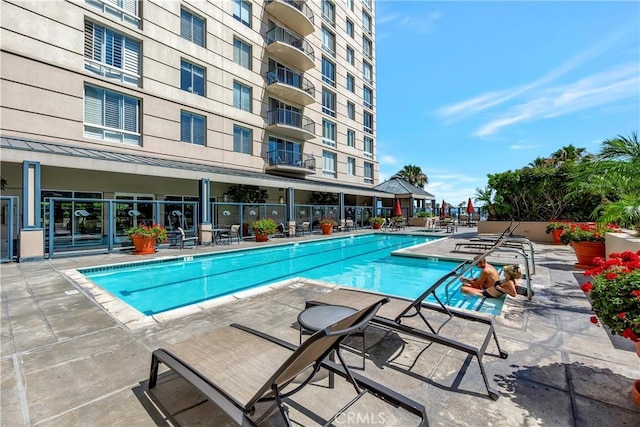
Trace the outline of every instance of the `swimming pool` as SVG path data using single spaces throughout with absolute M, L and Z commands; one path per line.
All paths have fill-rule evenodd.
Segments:
M 392 256 L 392 251 L 437 240 L 440 237 L 383 234 L 377 233 L 309 242 L 288 244 L 220 253 L 82 269 L 78 271 L 99 286 L 145 315 L 153 315 L 218 297 L 296 277 L 301 277 L 415 299 L 429 286 L 456 267 L 460 262 Z M 504 298 L 487 300 L 465 295 L 458 291 L 460 284 L 457 280 L 447 291 L 440 289 L 436 294 L 450 306 L 472 309 L 495 314 L 500 312 Z

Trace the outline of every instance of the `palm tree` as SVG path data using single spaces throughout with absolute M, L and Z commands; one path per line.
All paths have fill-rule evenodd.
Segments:
M 492 218 L 496 216 L 495 208 L 493 202 L 493 191 L 489 186 L 484 189 L 476 188 L 476 194 L 474 198 L 475 202 L 480 202 L 485 204 L 480 208 L 489 212 L 489 217 Z
M 570 144 L 570 145 L 563 147 L 552 154 L 550 159 L 556 164 L 560 164 L 568 162 L 573 162 L 581 160 L 585 155 L 586 148 L 578 148 Z
M 409 165 L 405 165 L 404 168 L 397 172 L 392 178 L 398 178 L 403 179 L 407 181 L 411 184 L 419 188 L 424 189 L 424 187 L 428 182 L 428 178 L 426 174 L 424 174 L 419 166 Z
M 640 160 L 640 143 L 638 140 L 637 132 L 633 132 L 629 138 L 618 135 L 618 137 L 613 139 L 609 139 L 602 142 L 602 150 L 598 157 L 601 159 L 618 160 L 637 164 Z
M 550 165 L 550 160 L 546 158 L 542 157 L 539 156 L 527 165 L 531 167 L 532 168 L 541 168 L 546 167 Z

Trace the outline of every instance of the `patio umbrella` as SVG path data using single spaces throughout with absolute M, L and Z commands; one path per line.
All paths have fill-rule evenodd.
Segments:
M 396 199 L 396 202 L 394 210 L 394 216 L 402 216 L 402 211 L 400 201 L 399 199 Z
M 475 213 L 475 209 L 472 203 L 471 198 L 469 198 L 466 210 L 467 213 L 470 214 L 470 215 Z
M 443 220 L 445 218 L 446 214 L 445 212 L 446 208 L 446 203 L 443 198 L 443 200 L 441 206 L 440 216 Z

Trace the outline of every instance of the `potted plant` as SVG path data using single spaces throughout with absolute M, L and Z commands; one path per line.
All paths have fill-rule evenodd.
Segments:
M 322 234 L 323 234 L 327 235 L 332 234 L 333 228 L 336 224 L 336 220 L 335 222 L 332 218 L 326 218 L 319 221 L 322 229 Z
M 595 260 L 596 268 L 587 271 L 583 274 L 591 277 L 591 281 L 582 285 L 581 289 L 589 295 L 595 316 L 590 317 L 591 322 L 595 324 L 601 323 L 607 326 L 612 334 L 621 336 L 635 342 L 638 356 L 640 356 L 640 250 L 635 253 L 629 251 L 620 253 L 612 253 L 606 261 L 601 258 Z M 635 402 L 640 406 L 640 378 L 633 383 L 632 394 Z
M 156 248 L 156 244 L 160 244 L 167 241 L 167 233 L 165 228 L 157 224 L 153 224 L 152 226 L 142 225 L 143 224 L 128 228 L 125 232 L 134 245 L 136 254 L 150 254 L 155 253 Z
M 381 217 L 370 217 L 369 220 L 370 224 L 371 224 L 373 229 L 379 229 L 384 222 L 385 222 L 385 218 Z
M 578 224 L 572 223 L 563 231 L 560 237 L 562 243 L 571 245 L 579 262 L 574 265 L 578 268 L 588 269 L 594 266 L 593 259 L 597 257 L 601 258 L 605 258 L 605 234 L 608 232 L 616 232 L 620 230 L 615 224 L 602 225 L 591 223 Z
M 273 219 L 269 218 L 264 218 L 252 222 L 251 226 L 254 231 L 256 242 L 263 242 L 268 240 L 268 234 L 274 234 L 277 228 L 277 224 Z
M 569 223 L 565 221 L 553 221 L 555 222 L 550 222 L 547 226 L 545 230 L 546 234 L 552 234 L 553 238 L 553 244 L 562 244 L 560 237 L 566 228 L 569 227 Z

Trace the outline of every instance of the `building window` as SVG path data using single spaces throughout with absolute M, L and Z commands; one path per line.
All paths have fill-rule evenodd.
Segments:
M 363 147 L 363 151 L 364 157 L 371 158 L 373 158 L 373 139 L 365 136 L 363 140 L 364 144 Z
M 233 90 L 233 103 L 234 107 L 238 108 L 245 111 L 251 111 L 251 87 L 247 86 L 236 81 L 234 81 Z
M 346 3 L 347 9 L 348 9 L 352 11 L 354 10 L 354 4 L 353 0 L 345 0 L 345 5 Z
M 323 151 L 323 175 L 326 177 L 331 177 L 336 178 L 336 153 L 328 151 Z
M 362 36 L 362 46 L 364 55 L 369 58 L 372 58 L 372 43 L 370 39 L 369 40 L 366 36 Z
M 328 90 L 323 88 L 322 95 L 322 112 L 333 117 L 337 116 L 335 110 L 336 108 L 336 97 L 334 93 Z
M 205 96 L 205 72 L 204 68 L 198 66 L 182 60 L 181 63 L 181 89 L 201 96 Z
M 373 75 L 372 69 L 372 65 L 366 61 L 363 61 L 363 78 L 366 82 L 371 83 L 372 83 L 372 73 Z
M 355 92 L 355 79 L 353 75 L 349 74 L 347 74 L 346 79 L 346 88 L 351 92 Z
M 364 162 L 364 182 L 367 183 L 373 183 L 373 164 L 368 162 Z
M 362 14 L 362 24 L 363 28 L 367 33 L 371 34 L 372 32 L 372 21 L 371 17 L 367 12 L 363 11 Z
M 181 125 L 181 132 L 180 141 L 203 146 L 205 145 L 206 125 L 205 117 L 185 111 L 181 111 L 181 117 L 180 121 Z
M 140 81 L 140 42 L 88 21 L 85 21 L 84 53 L 86 70 L 104 77 L 138 86 Z
M 363 105 L 368 108 L 372 109 L 373 107 L 373 90 L 367 86 L 363 86 Z
M 323 26 L 322 29 L 322 48 L 327 52 L 333 56 L 335 56 L 335 36 L 333 33 Z
M 115 92 L 91 86 L 85 85 L 84 90 L 84 136 L 114 142 L 136 145 L 140 145 L 139 113 L 140 105 L 139 99 Z
M 201 18 L 181 8 L 181 20 L 180 25 L 181 37 L 182 37 L 200 46 L 205 46 L 205 21 Z
M 322 78 L 323 82 L 327 83 L 335 87 L 335 64 L 333 63 L 323 56 L 322 59 Z
M 251 57 L 252 59 L 251 47 L 250 45 L 234 37 L 233 42 L 233 54 L 234 62 L 238 64 L 247 69 L 251 70 Z
M 348 63 L 352 65 L 354 65 L 354 49 L 348 46 L 347 45 L 346 52 L 346 58 Z
M 355 158 L 349 157 L 347 159 L 347 174 L 353 176 L 356 174 L 356 162 Z
M 347 132 L 347 145 L 350 147 L 355 147 L 355 131 L 350 129 L 348 129 Z
M 354 120 L 355 120 L 355 104 L 352 102 L 348 101 L 347 104 L 347 114 L 349 119 Z
M 354 24 L 350 19 L 346 19 L 346 33 L 352 38 L 354 38 Z
M 243 0 L 234 0 L 233 9 L 233 14 L 234 18 L 241 22 L 246 26 L 251 27 L 251 3 Z
M 302 165 L 302 149 L 301 144 L 270 136 L 269 139 L 269 149 L 268 153 L 270 165 L 277 165 L 282 164 L 299 166 Z
M 364 132 L 371 134 L 373 133 L 373 115 L 369 112 L 365 111 L 363 114 L 363 124 L 364 124 L 363 128 Z
M 337 146 L 336 145 L 336 124 L 323 118 L 323 144 L 333 147 Z
M 140 22 L 138 6 L 138 0 L 86 0 L 86 3 L 106 14 L 114 17 L 119 20 L 138 27 Z
M 233 146 L 234 152 L 237 152 L 247 154 L 252 154 L 252 133 L 251 129 L 236 125 L 234 125 L 233 142 Z
M 367 8 L 371 10 L 372 8 L 372 0 L 364 0 L 362 1 L 363 3 Z
M 335 25 L 335 6 L 331 1 L 327 0 L 323 0 L 322 3 L 322 16 L 324 20 L 328 21 L 331 25 Z

